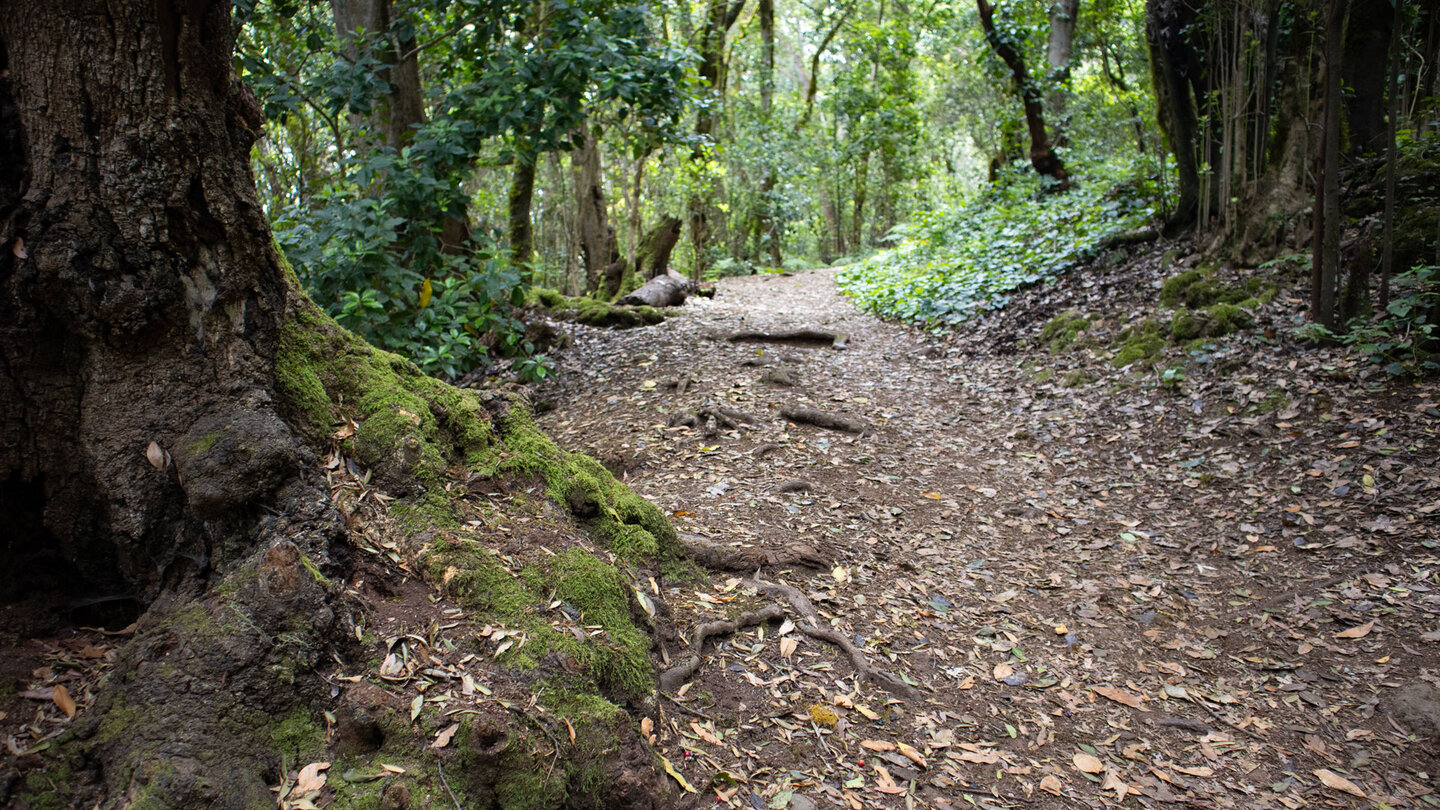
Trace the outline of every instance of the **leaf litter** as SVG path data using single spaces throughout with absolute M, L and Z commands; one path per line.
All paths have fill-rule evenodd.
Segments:
M 806 596 L 823 622 L 920 695 L 907 701 L 863 679 L 843 650 L 770 622 L 708 639 L 694 674 L 640 723 L 675 782 L 728 807 L 1056 807 L 1124 805 L 1283 808 L 1342 806 L 1363 796 L 1396 807 L 1440 806 L 1430 783 L 1439 763 L 1432 742 L 1396 720 L 1390 697 L 1403 686 L 1440 677 L 1434 644 L 1440 613 L 1439 474 L 1434 463 L 1440 412 L 1434 387 L 1387 388 L 1335 350 L 1295 351 L 1255 335 L 1220 339 L 1179 391 L 1163 390 L 1143 368 L 1113 369 L 1101 344 L 1053 357 L 1034 347 L 1048 312 L 1106 307 L 1094 331 L 1115 334 L 1145 316 L 1161 273 L 1155 253 L 1030 293 L 969 331 L 941 337 L 866 317 L 834 293 L 831 270 L 721 280 L 717 298 L 687 303 L 685 315 L 648 330 L 609 332 L 576 326 L 577 343 L 558 356 L 563 373 L 538 391 L 543 427 L 564 444 L 588 452 L 669 514 L 684 536 L 777 565 L 761 574 Z M 771 598 L 720 573 L 659 592 L 681 631 L 764 607 Z M 789 346 L 765 365 L 797 371 L 782 385 L 721 336 L 741 330 L 815 330 L 847 334 L 849 348 Z M 870 427 L 863 435 L 836 432 L 784 418 L 807 408 Z M 754 418 L 741 427 L 675 423 L 670 417 L 723 408 Z M 796 543 L 820 555 L 816 564 L 783 561 Z M 1274 308 L 1304 307 L 1298 293 L 1281 294 Z M 1057 381 L 1070 370 L 1093 381 L 1068 388 Z

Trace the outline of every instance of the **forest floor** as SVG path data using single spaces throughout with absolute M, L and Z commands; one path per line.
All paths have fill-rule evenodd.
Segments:
M 1154 313 L 1162 273 L 1159 250 L 1017 295 L 1005 310 L 947 337 L 873 319 L 836 292 L 833 269 L 722 280 L 714 300 L 696 299 L 660 327 L 623 331 L 584 329 L 559 359 L 562 374 L 539 392 L 543 427 L 563 445 L 590 453 L 669 514 L 686 539 L 744 552 L 803 552 L 790 567 L 765 567 L 761 578 L 794 586 L 877 667 L 919 689 L 910 701 L 862 680 L 841 648 L 798 631 L 794 612 L 709 641 L 698 672 L 650 717 L 654 746 L 706 803 L 751 808 L 1191 806 L 1266 808 L 1440 805 L 1434 786 L 1440 766 L 1440 466 L 1440 389 L 1399 383 L 1335 350 L 1308 349 L 1278 334 L 1304 306 L 1298 290 L 1281 290 L 1253 329 L 1221 338 L 1191 356 L 1184 380 L 1167 387 L 1149 362 L 1113 368 L 1115 337 Z M 753 573 L 706 574 L 661 593 L 682 632 L 775 602 L 747 585 Z M 1089 314 L 1090 327 L 1070 346 L 1047 347 L 1038 334 L 1054 314 L 1073 309 Z M 863 434 L 819 428 L 779 416 L 795 407 L 821 410 L 865 429 Z M 729 340 L 739 332 L 782 333 L 804 328 L 837 334 L 837 346 L 817 337 Z M 663 656 L 674 661 L 686 653 L 672 636 Z

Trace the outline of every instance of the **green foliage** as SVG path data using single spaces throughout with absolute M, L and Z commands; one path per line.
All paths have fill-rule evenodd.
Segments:
M 1006 180 L 959 208 L 915 217 L 911 224 L 896 229 L 902 239 L 899 247 L 847 268 L 838 277 L 841 287 L 864 308 L 886 317 L 945 325 L 958 324 L 984 311 L 1004 306 L 1009 292 L 1053 277 L 1094 256 L 1099 243 L 1107 237 L 1148 224 L 1155 214 L 1154 190 L 1139 181 L 1119 182 L 1120 176 L 1095 172 L 1080 188 L 1066 194 L 1042 194 L 1040 179 L 1024 169 L 1010 172 Z
M 1297 329 L 1296 334 L 1301 338 L 1329 342 L 1338 340 L 1376 364 L 1383 364 L 1387 373 L 1393 376 L 1432 376 L 1440 373 L 1440 266 L 1418 266 L 1393 278 L 1391 283 L 1392 299 L 1384 312 L 1372 320 L 1352 322 L 1344 335 L 1337 336 L 1317 323 L 1308 323 Z

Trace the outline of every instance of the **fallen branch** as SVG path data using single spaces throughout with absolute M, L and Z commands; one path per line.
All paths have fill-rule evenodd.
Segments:
M 745 613 L 733 621 L 720 620 L 706 623 L 696 627 L 691 645 L 691 654 L 660 675 L 659 684 L 661 692 L 674 692 L 699 669 L 704 642 L 713 637 L 731 634 L 741 629 L 771 621 L 778 621 L 784 618 L 784 610 L 780 605 L 772 604 L 758 610 Z
M 730 334 L 726 339 L 733 343 L 770 343 L 803 346 L 828 346 L 838 349 L 847 348 L 847 337 L 842 334 L 814 329 L 806 328 L 779 332 L 765 332 L 749 330 Z
M 830 413 L 811 408 L 795 407 L 783 408 L 780 415 L 786 420 L 800 424 L 807 424 L 826 429 L 853 433 L 863 436 L 874 432 L 867 424 L 856 418 Z
M 806 636 L 831 643 L 839 647 L 846 653 L 859 676 L 905 700 L 917 700 L 920 696 L 919 690 L 895 676 L 870 664 L 863 652 L 841 633 L 821 623 L 817 612 L 806 596 L 797 589 L 788 585 L 767 582 L 756 578 L 744 580 L 743 584 L 763 594 L 783 596 L 802 617 L 802 621 L 796 624 L 797 629 Z

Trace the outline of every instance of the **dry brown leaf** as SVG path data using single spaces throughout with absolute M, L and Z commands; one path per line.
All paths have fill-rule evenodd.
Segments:
M 76 713 L 76 704 L 66 688 L 62 685 L 56 685 L 53 690 L 52 699 L 56 706 L 60 708 L 68 718 L 73 718 Z
M 331 763 L 327 762 L 315 762 L 307 765 L 302 768 L 297 777 L 296 783 L 290 794 L 293 797 L 302 795 L 319 790 L 325 786 L 328 777 L 323 771 L 329 768 Z
M 1107 771 L 1104 778 L 1101 788 L 1103 790 L 1113 790 L 1115 793 L 1115 802 L 1122 802 L 1131 789 L 1129 785 L 1121 779 L 1112 771 Z
M 167 465 L 166 453 L 156 442 L 152 441 L 147 447 L 145 453 L 147 460 L 154 468 L 164 470 Z
M 720 745 L 721 741 L 718 736 L 697 721 L 691 721 L 690 725 L 692 729 L 702 740 L 713 745 Z
M 1313 770 L 1314 775 L 1318 777 L 1323 784 L 1332 789 L 1344 792 L 1363 799 L 1368 798 L 1367 794 L 1355 783 L 1327 769 Z
M 1348 629 L 1335 634 L 1335 638 L 1340 639 L 1358 639 L 1367 636 L 1372 630 L 1375 622 L 1371 621 L 1364 624 L 1354 627 Z
M 874 769 L 877 775 L 877 780 L 876 789 L 883 793 L 895 795 L 907 793 L 907 788 L 897 785 L 890 773 L 883 765 L 875 764 Z
M 782 637 L 780 641 L 779 647 L 782 658 L 788 660 L 792 657 L 798 646 L 798 641 L 792 637 Z
M 642 735 L 648 740 L 654 741 L 654 722 L 649 716 L 642 718 L 641 727 Z
M 1055 775 L 1051 774 L 1046 776 L 1040 781 L 1039 788 L 1057 796 L 1061 795 L 1062 783 Z
M 971 751 L 965 750 L 955 754 L 951 754 L 952 757 L 961 761 L 979 764 L 995 764 L 1001 762 L 1001 757 L 997 752 L 990 750 Z
M 12 246 L 12 254 L 17 258 L 23 260 L 28 258 L 28 253 L 26 249 L 22 238 L 17 238 Z
M 995 680 L 1002 680 L 1014 674 L 1014 668 L 1007 662 L 1002 662 L 994 667 L 992 673 Z
M 436 749 L 440 749 L 446 747 L 451 741 L 461 724 L 455 722 L 438 733 L 435 740 L 431 743 L 431 748 Z
M 1096 774 L 1103 772 L 1105 768 L 1102 762 L 1095 756 L 1083 752 L 1077 753 L 1072 757 L 1072 762 L 1077 769 L 1085 773 Z
M 1110 687 L 1097 686 L 1091 687 L 1092 691 L 1110 700 L 1135 708 L 1141 708 L 1143 698 L 1123 690 Z
M 897 748 L 894 744 L 887 741 L 877 740 L 865 740 L 860 743 L 862 747 L 872 751 L 883 752 L 893 751 Z
M 1178 765 L 1174 768 L 1178 772 L 1197 777 L 1211 777 L 1214 773 L 1213 769 L 1207 766 L 1189 767 L 1183 767 Z
M 918 750 L 907 744 L 902 742 L 897 744 L 897 748 L 901 754 L 921 768 L 928 768 L 928 764 Z

